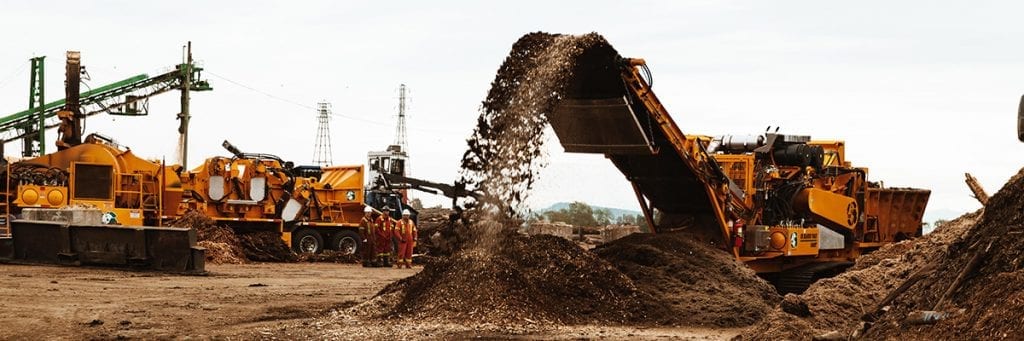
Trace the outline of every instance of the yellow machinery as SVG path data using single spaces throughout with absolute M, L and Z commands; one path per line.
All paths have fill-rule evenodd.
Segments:
M 196 210 L 240 232 L 274 231 L 297 252 L 316 253 L 326 248 L 351 253 L 359 247 L 358 225 L 363 214 L 364 200 L 364 166 L 296 167 L 273 155 L 243 153 L 226 141 L 222 145 L 235 156 L 209 158 L 200 166 L 182 175 L 184 196 L 177 210 L 179 215 L 191 210 Z
M 565 95 L 548 118 L 566 152 L 603 154 L 631 181 L 647 220 L 656 232 L 682 228 L 716 243 L 766 277 L 774 279 L 781 291 L 801 291 L 816 278 L 841 270 L 859 256 L 885 244 L 920 235 L 922 216 L 931 191 L 921 189 L 885 188 L 868 180 L 868 168 L 853 166 L 845 157 L 845 143 L 841 141 L 812 141 L 810 137 L 769 132 L 752 136 L 709 136 L 684 134 L 653 92 L 649 84 L 650 74 L 643 59 L 622 59 L 608 46 L 600 46 L 583 54 L 576 65 Z
M 3 177 L 5 186 L 3 195 L 10 200 L 6 207 L 10 216 L 16 218 L 9 225 L 11 238 L 0 238 L 0 261 L 77 265 L 82 264 L 96 265 L 127 266 L 174 272 L 204 272 L 204 250 L 196 247 L 196 231 L 183 228 L 160 227 L 166 214 L 174 212 L 181 192 L 177 175 L 160 164 L 144 160 L 94 135 L 89 135 L 84 142 L 54 153 L 9 164 Z M 91 219 L 90 212 L 96 212 L 95 219 Z
M 204 270 L 204 250 L 195 247 L 196 233 L 191 229 L 161 227 L 163 218 L 176 212 L 181 196 L 180 179 L 160 163 L 144 160 L 105 137 L 93 133 L 82 140 L 78 88 L 81 69 L 78 52 L 68 52 L 66 105 L 57 114 L 61 121 L 57 152 L 12 163 L 5 163 L 2 192 L 5 214 L 2 225 L 9 226 L 11 238 L 0 239 L 0 260 L 9 261 L 126 266 L 142 267 L 156 270 L 200 272 Z
M 109 141 L 91 134 L 84 143 L 53 153 L 15 163 L 10 166 L 10 183 L 15 194 L 13 202 L 14 207 L 23 208 L 35 207 L 44 208 L 59 208 L 67 206 L 94 207 L 102 211 L 107 222 L 111 224 L 161 226 L 161 217 L 177 208 L 175 197 L 180 198 L 180 188 L 165 188 L 164 184 L 175 184 L 180 182 L 175 172 L 166 172 L 161 164 L 141 159 L 128 150 L 119 149 Z M 163 211 L 167 206 L 171 211 Z

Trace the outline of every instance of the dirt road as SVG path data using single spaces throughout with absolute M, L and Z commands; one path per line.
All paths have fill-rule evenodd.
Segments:
M 523 321 L 511 321 L 506 325 L 446 324 L 351 320 L 344 316 L 345 309 L 362 302 L 376 293 L 387 284 L 415 273 L 420 270 L 367 269 L 356 265 L 312 263 L 259 263 L 242 265 L 207 265 L 209 276 L 189 276 L 95 268 L 16 265 L 0 265 L 0 339 L 163 339 L 183 337 L 233 339 L 349 339 L 355 337 L 388 338 L 400 336 L 415 338 L 468 338 L 473 337 L 538 339 L 619 338 L 665 338 L 695 340 L 729 339 L 743 330 L 737 329 L 673 328 L 647 328 L 588 326 L 558 327 L 528 324 Z
M 187 276 L 90 268 L 14 265 L 0 265 L 0 332 L 0 339 L 86 339 L 122 337 L 152 339 L 187 335 L 202 338 L 252 335 L 252 331 L 276 326 L 287 320 L 305 320 L 361 302 L 392 281 L 411 275 L 418 270 L 369 269 L 347 264 L 286 264 L 265 263 L 242 265 L 208 265 L 209 276 Z

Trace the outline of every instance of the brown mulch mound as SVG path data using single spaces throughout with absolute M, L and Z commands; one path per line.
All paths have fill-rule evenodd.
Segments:
M 388 319 L 401 318 L 447 322 L 471 320 L 476 323 L 517 324 L 545 323 L 562 324 L 610 324 L 730 327 L 746 326 L 758 322 L 781 299 L 770 285 L 727 253 L 681 234 L 636 234 L 605 245 L 592 252 L 583 249 L 571 241 L 550 235 L 511 235 L 495 250 L 484 252 L 471 248 L 448 257 L 440 257 L 427 264 L 418 274 L 387 286 L 375 298 L 353 309 L 357 316 Z
M 214 264 L 244 264 L 249 262 L 238 249 L 238 245 L 220 242 L 216 242 L 205 240 L 197 241 L 197 246 L 205 248 L 206 263 L 207 262 Z
M 889 311 L 876 323 L 869 328 L 865 335 L 870 338 L 897 338 L 916 337 L 938 339 L 954 336 L 963 339 L 979 339 L 1020 338 L 1021 324 L 1024 320 L 1024 240 L 1024 168 L 1010 179 L 1001 190 L 990 198 L 978 222 L 961 236 L 944 247 L 948 252 L 935 262 L 940 271 L 917 284 L 896 300 Z M 950 313 L 949 318 L 939 321 L 933 325 L 911 325 L 904 320 L 911 311 L 934 310 Z M 972 271 L 966 272 L 961 285 L 953 288 L 952 294 L 944 306 L 937 306 L 940 299 L 977 254 L 978 266 Z
M 190 211 L 180 218 L 168 223 L 169 226 L 188 228 L 196 230 L 197 245 L 206 248 L 206 262 L 213 264 L 242 264 L 248 261 L 245 251 L 242 246 L 241 241 L 232 229 L 224 226 L 217 225 L 215 221 L 200 212 L 194 211 Z
M 228 227 L 217 225 L 215 221 L 197 211 L 187 213 L 180 218 L 168 223 L 169 226 L 190 228 L 196 230 L 198 240 L 197 245 L 206 249 L 206 261 L 213 264 L 242 264 L 250 261 L 271 262 L 319 262 L 342 263 L 356 263 L 360 261 L 357 255 L 347 255 L 332 251 L 326 250 L 320 254 L 308 255 L 296 255 L 280 237 L 280 233 L 268 231 L 236 234 L 234 230 Z
M 475 323 L 548 323 L 571 324 L 596 323 L 648 323 L 667 319 L 673 313 L 636 286 L 613 266 L 565 239 L 548 235 L 528 236 L 515 235 L 508 238 L 493 252 L 464 251 L 450 257 L 444 257 L 426 265 L 418 274 L 387 286 L 372 301 L 357 308 L 363 316 L 385 318 L 411 318 L 441 321 L 471 321 Z
M 743 263 L 737 261 L 728 253 L 685 233 L 640 234 L 636 233 L 598 247 L 594 250 L 598 256 L 614 265 L 632 280 L 643 291 L 651 295 L 677 313 L 666 316 L 659 324 L 672 325 L 732 327 L 750 325 L 762 319 L 781 299 L 774 288 Z
M 279 233 L 270 231 L 263 231 L 261 232 L 255 232 L 238 234 L 240 245 L 244 252 L 246 258 L 253 261 L 270 262 L 294 262 L 298 261 L 298 257 L 285 243 L 281 238 Z

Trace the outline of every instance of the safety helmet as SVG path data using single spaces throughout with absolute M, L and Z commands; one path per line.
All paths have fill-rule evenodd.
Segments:
M 411 212 L 407 209 L 405 209 L 402 211 L 402 215 L 405 216 L 410 216 L 411 214 Z
M 367 205 L 364 209 L 364 213 L 372 213 L 373 211 L 372 207 L 368 206 Z

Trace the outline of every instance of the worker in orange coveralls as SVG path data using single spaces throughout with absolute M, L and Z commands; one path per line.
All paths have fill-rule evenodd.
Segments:
M 376 223 L 375 248 L 377 259 L 376 266 L 391 267 L 391 255 L 392 243 L 391 239 L 393 234 L 393 226 L 395 222 L 390 216 L 391 208 L 387 206 L 383 208 L 383 213 L 377 218 Z
M 364 216 L 361 220 L 359 227 L 359 233 L 361 238 L 361 242 L 359 245 L 359 250 L 362 255 L 362 265 L 365 267 L 370 267 L 374 266 L 376 255 L 376 224 L 375 220 L 372 216 L 374 210 L 369 206 L 364 207 Z
M 396 239 L 399 241 L 398 252 L 395 267 L 400 268 L 404 263 L 404 267 L 408 269 L 411 268 L 413 251 L 418 235 L 417 229 L 414 222 L 411 219 L 411 212 L 408 210 L 403 210 L 401 219 L 396 223 L 394 231 Z

